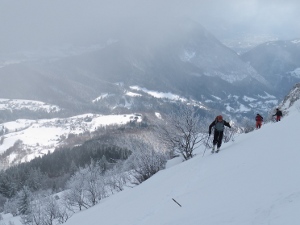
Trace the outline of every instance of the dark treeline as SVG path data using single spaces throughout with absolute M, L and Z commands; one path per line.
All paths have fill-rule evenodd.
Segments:
M 49 153 L 42 157 L 38 157 L 29 162 L 33 168 L 40 168 L 41 172 L 46 174 L 50 177 L 57 177 L 70 172 L 74 171 L 74 165 L 77 167 L 82 167 L 88 164 L 90 164 L 91 160 L 98 161 L 105 157 L 108 163 L 114 163 L 118 160 L 123 160 L 127 159 L 130 154 L 128 150 L 115 146 L 104 144 L 99 143 L 99 140 L 90 140 L 81 145 L 71 148 L 70 147 L 60 148 L 56 150 L 51 154 Z
M 48 119 L 57 117 L 61 117 L 65 115 L 65 112 L 63 111 L 54 112 L 50 112 L 39 110 L 41 111 L 35 111 L 28 109 L 22 109 L 20 110 L 12 110 L 14 111 L 8 110 L 2 110 L 0 113 L 0 122 L 2 123 L 11 121 L 16 120 L 21 118 L 26 119 L 30 119 L 34 120 L 39 119 Z
M 67 147 L 56 149 L 53 153 L 49 153 L 41 157 L 38 157 L 29 162 L 16 165 L 0 172 L 0 195 L 10 199 L 12 197 L 25 186 L 29 187 L 31 191 L 35 191 L 45 189 L 52 189 L 53 192 L 63 189 L 66 182 L 70 177 L 73 174 L 81 167 L 83 167 L 91 163 L 91 161 L 99 161 L 104 167 L 109 168 L 109 166 L 113 165 L 118 161 L 127 159 L 131 153 L 129 150 L 107 144 L 103 144 L 99 139 L 92 139 L 82 144 L 82 145 L 71 148 Z

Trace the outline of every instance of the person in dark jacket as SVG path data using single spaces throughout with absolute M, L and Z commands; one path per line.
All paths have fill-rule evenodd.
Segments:
M 273 116 L 276 116 L 276 122 L 280 121 L 280 120 L 282 116 L 282 113 L 277 107 L 276 112 Z
M 256 122 L 256 127 L 257 129 L 261 128 L 262 123 L 263 121 L 263 117 L 259 114 L 257 114 L 255 118 Z
M 214 126 L 214 135 L 213 144 L 212 153 L 214 153 L 215 147 L 217 145 L 217 152 L 219 151 L 222 143 L 223 136 L 224 126 L 231 128 L 230 124 L 224 120 L 223 119 L 222 115 L 218 115 L 215 120 L 210 124 L 209 129 L 209 135 L 211 135 L 211 131 Z

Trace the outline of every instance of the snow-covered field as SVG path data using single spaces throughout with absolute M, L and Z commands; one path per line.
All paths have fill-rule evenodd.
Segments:
M 0 147 L 0 154 L 2 153 L 11 147 L 18 141 L 22 141 L 22 147 L 23 151 L 30 151 L 23 160 L 30 160 L 35 157 L 48 153 L 48 151 L 52 152 L 61 142 L 65 138 L 70 134 L 80 134 L 88 131 L 90 132 L 94 131 L 99 127 L 110 125 L 119 125 L 128 123 L 132 121 L 141 122 L 142 118 L 139 114 L 109 115 L 108 116 L 96 114 L 86 114 L 68 118 L 45 119 L 39 120 L 28 120 L 22 119 L 1 124 L 2 129 L 6 130 L 6 132 L 3 136 L 3 141 Z M 16 155 L 12 154 L 9 159 L 10 163 L 14 160 Z

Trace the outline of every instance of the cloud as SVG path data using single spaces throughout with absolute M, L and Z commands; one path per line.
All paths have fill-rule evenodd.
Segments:
M 300 2 L 289 0 L 284 1 L 278 0 L 266 0 L 262 1 L 256 0 L 213 0 L 132 0 L 55 0 L 51 1 L 29 0 L 24 1 L 10 0 L 0 0 L 0 25 L 1 33 L 0 40 L 2 50 L 9 49 L 36 48 L 47 45 L 56 45 L 66 43 L 83 43 L 96 42 L 121 30 L 128 33 L 138 31 L 143 32 L 143 27 L 146 29 L 155 29 L 156 25 L 167 21 L 175 17 L 184 16 L 189 17 L 197 21 L 211 31 L 219 35 L 229 35 L 239 32 L 273 32 L 279 35 L 290 37 L 300 35 L 299 22 L 299 8 Z

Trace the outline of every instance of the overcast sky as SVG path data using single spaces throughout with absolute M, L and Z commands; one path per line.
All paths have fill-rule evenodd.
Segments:
M 68 43 L 81 44 L 95 43 L 102 38 L 106 38 L 117 30 L 125 30 L 130 33 L 133 27 L 138 27 L 142 33 L 144 28 L 155 30 L 155 25 L 174 17 L 186 16 L 200 23 L 219 38 L 232 37 L 242 32 L 261 34 L 272 34 L 284 39 L 300 38 L 300 1 L 296 0 L 202 0 L 22 0 L 0 0 L 0 51 L 5 51 L 9 49 L 38 48 L 43 46 L 64 44 Z

